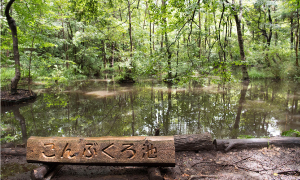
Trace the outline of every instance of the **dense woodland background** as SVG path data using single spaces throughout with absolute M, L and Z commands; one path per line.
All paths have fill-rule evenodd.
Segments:
M 256 0 L 231 0 L 166 0 L 105 0 L 101 1 L 89 0 L 16 0 L 10 9 L 10 14 L 15 20 L 17 26 L 21 67 L 21 78 L 28 77 L 38 80 L 63 81 L 74 79 L 100 76 L 106 73 L 114 73 L 115 79 L 131 78 L 135 79 L 142 76 L 158 78 L 174 83 L 178 82 L 182 83 L 192 80 L 201 81 L 201 77 L 209 75 L 219 77 L 217 81 L 224 82 L 251 78 L 300 79 L 299 58 L 299 14 L 299 1 L 295 0 Z M 14 76 L 14 66 L 12 36 L 4 12 L 8 0 L 1 0 L 1 84 Z

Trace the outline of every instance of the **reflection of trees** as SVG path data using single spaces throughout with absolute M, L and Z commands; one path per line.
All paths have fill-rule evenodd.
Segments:
M 16 120 L 18 120 L 20 124 L 22 136 L 22 140 L 24 144 L 25 143 L 26 146 L 27 142 L 27 135 L 25 119 L 21 114 L 19 108 L 20 107 L 15 106 L 17 107 L 12 107 L 12 110 L 14 114 Z
M 22 107 L 21 112 L 26 120 L 27 135 L 52 136 L 120 136 L 143 135 L 154 135 L 153 130 L 159 126 L 163 135 L 186 134 L 192 134 L 204 132 L 209 132 L 216 138 L 238 137 L 241 134 L 260 136 L 268 135 L 268 126 L 275 123 L 271 121 L 272 117 L 285 120 L 287 113 L 299 113 L 299 95 L 296 89 L 289 88 L 268 82 L 251 82 L 251 86 L 246 86 L 243 90 L 230 87 L 222 87 L 211 92 L 204 92 L 194 89 L 174 90 L 176 89 L 155 89 L 152 83 L 148 85 L 142 84 L 141 86 L 129 87 L 124 91 L 115 96 L 109 96 L 101 98 L 96 98 L 93 96 L 86 96 L 82 93 L 46 93 L 41 95 L 33 105 Z M 78 89 L 92 88 L 93 85 L 98 89 L 113 89 L 110 85 L 97 84 L 93 83 L 83 83 Z M 231 132 L 234 128 L 237 130 L 235 134 Z M 5 115 L 1 115 L 4 120 L 5 122 Z M 288 89 L 290 92 L 287 98 Z
M 10 126 L 14 128 L 20 126 L 21 133 L 22 139 L 22 141 L 26 146 L 27 142 L 27 137 L 28 139 L 27 132 L 26 121 L 24 117 L 20 112 L 20 108 L 24 108 L 25 106 L 30 107 L 32 107 L 32 102 L 34 102 L 35 101 L 31 101 L 30 103 L 21 104 L 12 106 L 5 107 L 1 107 L 1 111 L 2 121 L 3 124 L 7 124 L 8 123 L 6 119 L 4 118 L 3 120 L 3 117 L 6 117 L 2 115 L 11 114 L 8 112 L 12 112 L 15 120 L 17 121 L 12 121 L 10 122 Z M 15 132 L 10 135 L 14 135 L 13 136 L 17 134 L 17 132 L 20 132 L 18 127 Z M 9 134 L 10 134 L 10 132 L 6 132 Z M 31 106 L 29 106 L 30 104 L 31 104 Z
M 239 129 L 241 114 L 243 106 L 243 104 L 245 101 L 245 99 L 249 83 L 249 81 L 245 81 L 243 84 L 243 86 L 240 94 L 241 94 L 239 101 L 239 103 L 237 113 L 235 120 L 235 122 L 233 128 L 233 133 L 232 138 L 235 139 L 237 138 L 238 131 Z

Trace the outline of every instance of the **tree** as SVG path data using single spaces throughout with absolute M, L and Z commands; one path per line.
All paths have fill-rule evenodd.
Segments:
M 242 0 L 239 0 L 239 15 L 237 10 L 234 4 L 234 0 L 233 0 L 233 4 L 231 4 L 233 12 L 233 14 L 236 24 L 238 39 L 239 46 L 239 50 L 241 58 L 242 63 L 243 63 L 241 67 L 242 67 L 243 79 L 244 80 L 249 80 L 249 77 L 247 69 L 245 62 L 246 59 L 245 58 L 244 45 L 242 31 L 241 27 L 242 11 Z M 225 1 L 230 4 L 227 0 Z
M 11 81 L 11 94 L 17 94 L 17 89 L 18 83 L 20 79 L 21 75 L 20 70 L 20 62 L 18 46 L 17 28 L 16 24 L 14 19 L 10 16 L 9 11 L 11 7 L 15 0 L 10 0 L 5 9 L 5 13 L 8 24 L 11 30 L 13 42 L 13 47 L 15 66 L 15 75 L 13 79 Z

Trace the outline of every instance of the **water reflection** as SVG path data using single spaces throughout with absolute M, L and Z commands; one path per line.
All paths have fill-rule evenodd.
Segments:
M 154 135 L 155 128 L 160 128 L 161 135 L 190 134 L 209 132 L 216 138 L 236 138 L 241 135 L 250 135 L 258 137 L 276 135 L 291 128 L 300 130 L 300 111 L 299 104 L 300 94 L 298 90 L 300 85 L 286 82 L 256 81 L 246 84 L 235 84 L 223 86 L 212 85 L 204 88 L 195 86 L 184 89 L 178 89 L 164 86 L 152 81 L 145 82 L 129 86 L 121 86 L 109 81 L 76 81 L 73 86 L 63 87 L 56 87 L 42 92 L 34 103 L 17 108 L 2 108 L 1 112 L 2 123 L 10 125 L 14 129 L 5 133 L 13 135 L 19 133 L 23 138 L 31 136 L 112 136 Z

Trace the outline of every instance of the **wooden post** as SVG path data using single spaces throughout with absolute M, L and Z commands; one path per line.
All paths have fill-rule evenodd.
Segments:
M 36 180 L 40 180 L 44 179 L 44 177 L 47 173 L 52 167 L 50 167 L 54 165 L 43 164 L 43 165 L 37 168 L 32 170 L 31 173 L 31 179 Z
M 159 167 L 149 167 L 148 170 L 149 180 L 163 180 L 163 178 L 161 174 L 160 169 Z M 159 128 L 156 128 L 155 131 L 155 136 L 159 136 L 160 133 L 158 132 L 160 131 Z

